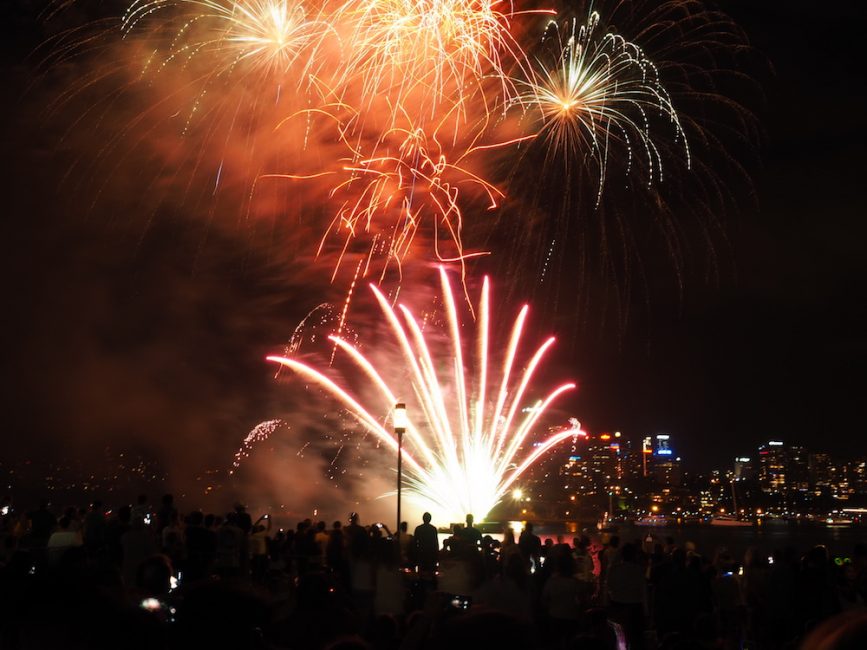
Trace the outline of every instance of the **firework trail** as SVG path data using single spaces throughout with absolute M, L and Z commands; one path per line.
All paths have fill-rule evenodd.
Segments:
M 266 78 L 290 74 L 301 86 L 318 73 L 324 60 L 321 54 L 325 39 L 333 34 L 330 24 L 310 12 L 305 5 L 294 0 L 180 0 L 174 3 L 163 0 L 135 0 L 123 15 L 120 28 L 125 38 L 139 29 L 148 29 L 151 38 L 162 32 L 171 32 L 168 46 L 155 52 L 154 60 L 147 62 L 162 71 L 170 65 L 188 65 L 194 58 L 205 58 L 212 75 L 240 73 Z M 159 20 L 164 13 L 170 14 L 165 20 Z
M 517 82 L 520 94 L 509 110 L 519 120 L 518 131 L 534 133 L 507 162 L 508 179 L 497 184 L 507 196 L 497 229 L 467 232 L 464 240 L 478 244 L 477 236 L 487 236 L 486 246 L 503 254 L 500 272 L 507 273 L 517 266 L 530 272 L 512 276 L 517 295 L 533 290 L 539 307 L 560 316 L 571 315 L 583 328 L 624 333 L 635 313 L 651 309 L 645 295 L 659 273 L 665 273 L 681 299 L 689 277 L 711 282 L 719 278 L 718 247 L 728 245 L 721 219 L 742 202 L 737 191 L 750 186 L 749 179 L 734 153 L 755 156 L 750 144 L 759 140 L 755 116 L 734 98 L 756 90 L 755 84 L 742 70 L 751 51 L 746 39 L 729 18 L 693 0 L 581 2 L 549 24 L 536 46 L 527 47 L 535 75 Z M 719 88 L 726 88 L 733 96 L 722 95 Z
M 289 428 L 283 420 L 277 419 L 262 422 L 257 425 L 248 433 L 234 457 L 232 468 L 229 472 L 230 475 L 234 474 L 244 459 L 248 458 L 253 449 L 256 445 L 269 439 L 274 432 L 283 427 Z
M 399 288 L 408 264 L 436 262 L 460 265 L 463 279 L 468 260 L 497 248 L 499 236 L 519 247 L 520 263 L 508 266 L 532 269 L 533 282 L 554 286 L 558 277 L 591 277 L 595 263 L 625 285 L 635 264 L 633 220 L 658 213 L 663 243 L 679 270 L 682 252 L 677 222 L 661 188 L 681 190 L 683 172 L 696 169 L 709 178 L 708 150 L 724 149 L 680 108 L 708 50 L 736 50 L 742 42 L 725 19 L 692 0 L 594 2 L 564 11 L 516 8 L 512 3 L 495 0 L 132 0 L 100 50 L 95 37 L 79 39 L 100 59 L 78 87 L 102 89 L 120 32 L 131 91 L 110 93 L 94 120 L 150 97 L 153 104 L 102 146 L 104 151 L 121 147 L 125 138 L 135 139 L 165 161 L 156 174 L 173 175 L 183 202 L 205 185 L 200 201 L 215 203 L 223 194 L 241 203 L 234 226 L 254 228 L 257 220 L 271 219 L 295 256 L 312 255 L 331 271 L 331 283 L 348 292 L 340 322 L 347 320 L 353 288 L 362 280 Z M 60 60 L 71 58 L 76 37 L 58 38 Z M 713 69 L 708 83 L 699 87 L 701 113 L 712 97 Z M 604 204 L 629 207 L 607 225 Z M 112 175 L 93 172 L 108 187 Z M 577 268 L 566 268 L 565 257 L 578 260 Z M 142 193 L 153 200 L 156 182 Z
M 389 383 L 383 370 L 377 368 L 357 347 L 334 335 L 331 340 L 347 355 L 365 382 L 376 387 L 377 396 L 365 404 L 323 372 L 294 358 L 273 355 L 267 359 L 287 368 L 329 393 L 372 435 L 389 450 L 397 450 L 398 443 L 385 420 L 398 399 L 408 401 L 409 424 L 404 443 L 410 501 L 450 521 L 471 512 L 483 519 L 523 473 L 552 447 L 577 434 L 578 425 L 532 445 L 537 422 L 558 397 L 576 386 L 565 382 L 542 397 L 530 398 L 537 369 L 556 340 L 550 337 L 531 354 L 520 369 L 521 342 L 529 307 L 523 306 L 515 320 L 499 372 L 492 371 L 490 288 L 485 278 L 478 306 L 477 335 L 472 351 L 464 344 L 455 296 L 444 268 L 440 270 L 448 343 L 446 350 L 436 350 L 409 308 L 403 305 L 393 308 L 376 286 L 370 286 L 394 337 L 394 345 L 401 351 L 405 374 Z
M 521 106 L 531 105 L 538 115 L 538 136 L 546 141 L 548 157 L 559 157 L 567 167 L 591 159 L 598 169 L 597 205 L 602 195 L 609 152 L 614 147 L 623 148 L 612 155 L 627 157 L 627 173 L 634 157 L 642 156 L 647 168 L 647 184 L 662 180 L 663 159 L 652 128 L 652 119 L 662 116 L 670 126 L 672 142 L 680 143 L 687 168 L 690 163 L 690 152 L 678 114 L 667 91 L 660 80 L 658 69 L 638 45 L 615 33 L 603 30 L 599 13 L 593 11 L 583 25 L 574 20 L 566 30 L 555 21 L 550 22 L 546 37 L 555 43 L 553 62 L 549 64 L 538 58 L 537 82 L 525 82 L 523 92 L 519 98 Z
M 343 332 L 345 327 L 345 303 L 342 311 L 329 303 L 321 303 L 309 311 L 296 326 L 283 350 L 285 356 L 297 355 L 305 343 L 315 343 L 319 338 L 324 339 L 334 331 Z M 347 330 L 346 337 L 357 338 L 354 332 Z
M 351 25 L 352 52 L 349 69 L 362 80 L 361 90 L 364 97 L 369 98 L 384 94 L 390 95 L 394 106 L 412 105 L 417 115 L 438 121 L 438 114 L 456 109 L 463 115 L 468 103 L 475 100 L 474 93 L 482 88 L 482 80 L 491 76 L 499 81 L 499 90 L 509 98 L 515 90 L 508 72 L 516 66 L 526 69 L 526 57 L 512 30 L 512 21 L 520 14 L 540 13 L 551 14 L 551 10 L 515 12 L 511 4 L 500 0 L 375 0 L 368 3 L 351 0 L 341 7 L 336 19 Z
M 105 116 L 131 111 L 149 97 L 155 101 L 102 144 L 99 156 L 81 162 L 104 191 L 110 191 L 112 175 L 97 171 L 97 158 L 125 165 L 133 148 L 141 148 L 166 161 L 153 167 L 161 178 L 154 186 L 181 194 L 180 199 L 216 204 L 222 195 L 246 202 L 244 223 L 266 215 L 279 220 L 302 191 L 302 205 L 326 204 L 314 211 L 321 224 L 316 256 L 334 268 L 333 281 L 347 256 L 353 269 L 360 263 L 363 277 L 401 279 L 401 263 L 415 250 L 440 262 L 463 261 L 479 252 L 464 253 L 461 237 L 465 209 L 478 203 L 482 210 L 497 205 L 503 194 L 484 178 L 483 160 L 471 158 L 487 135 L 492 113 L 516 95 L 515 82 L 506 72 L 531 69 L 516 38 L 514 21 L 522 15 L 507 3 L 485 0 L 388 0 L 310 3 L 294 0 L 133 0 L 109 31 L 75 29 L 56 38 L 55 64 L 64 65 L 78 55 L 98 59 L 56 103 L 59 108 L 73 96 L 106 91 L 100 106 L 87 109 L 101 125 Z M 275 190 L 271 179 L 293 179 L 292 189 Z M 125 56 L 115 57 L 119 31 Z M 124 87 L 111 89 L 112 80 L 125 80 Z M 311 246 L 299 233 L 298 248 Z M 209 189 L 197 194 L 199 184 Z
M 343 256 L 358 233 L 375 231 L 385 235 L 382 239 L 387 244 L 379 280 L 384 277 L 391 263 L 395 264 L 399 273 L 403 260 L 410 254 L 416 234 L 421 229 L 432 234 L 434 251 L 437 260 L 443 262 L 454 261 L 462 263 L 467 259 L 484 253 L 468 253 L 464 251 L 461 232 L 463 216 L 459 200 L 460 185 L 473 187 L 485 195 L 488 210 L 495 208 L 502 193 L 493 186 L 467 169 L 449 162 L 441 144 L 435 139 L 431 139 L 420 129 L 411 130 L 395 129 L 383 135 L 380 145 L 394 137 L 399 143 L 393 156 L 387 147 L 382 155 L 363 159 L 343 169 L 350 177 L 332 189 L 332 196 L 350 195 L 341 204 L 320 245 L 320 252 L 332 231 L 341 235 L 344 239 L 335 269 L 335 274 Z M 393 214 L 393 221 L 378 228 L 373 224 L 387 214 Z

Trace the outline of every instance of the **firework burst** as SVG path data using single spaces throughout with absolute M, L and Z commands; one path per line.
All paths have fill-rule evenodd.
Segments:
M 658 69 L 638 45 L 617 34 L 603 30 L 598 12 L 592 12 L 585 23 L 581 24 L 574 20 L 565 28 L 552 20 L 545 38 L 554 44 L 553 62 L 549 65 L 539 57 L 536 61 L 538 69 L 535 82 L 522 82 L 521 106 L 532 106 L 537 113 L 538 135 L 548 144 L 548 156 L 561 158 L 565 165 L 592 160 L 598 170 L 598 200 L 603 190 L 607 161 L 612 147 L 622 147 L 628 159 L 627 171 L 634 157 L 640 156 L 648 168 L 647 183 L 662 179 L 663 161 L 652 124 L 661 117 L 669 124 L 669 138 L 681 145 L 683 154 L 689 167 L 690 152 L 678 114 L 667 91 L 660 81 Z
M 130 5 L 122 19 L 121 30 L 126 38 L 142 29 L 151 39 L 160 32 L 171 33 L 169 44 L 158 56 L 158 67 L 162 69 L 172 64 L 187 65 L 195 58 L 204 58 L 213 73 L 219 75 L 233 72 L 240 66 L 247 66 L 247 73 L 267 77 L 293 71 L 295 77 L 303 82 L 320 69 L 322 40 L 331 33 L 331 25 L 315 15 L 299 0 L 182 0 L 170 3 L 165 0 L 137 0 Z M 148 24 L 160 18 L 164 12 L 170 14 L 155 26 Z
M 160 192 L 169 193 L 188 213 L 207 214 L 207 229 L 217 210 L 230 225 L 283 238 L 276 247 L 298 260 L 306 256 L 331 269 L 331 283 L 348 292 L 340 323 L 346 318 L 353 289 L 364 279 L 399 288 L 408 263 L 457 263 L 464 275 L 466 259 L 503 246 L 505 270 L 514 280 L 516 267 L 536 286 L 560 284 L 559 277 L 581 278 L 564 289 L 576 303 L 589 294 L 582 283 L 599 275 L 619 296 L 628 294 L 632 269 L 640 269 L 636 241 L 646 248 L 642 219 L 651 223 L 655 249 L 672 258 L 679 281 L 684 247 L 679 226 L 724 189 L 708 179 L 726 148 L 703 129 L 716 91 L 708 52 L 736 50 L 743 42 L 724 16 L 704 9 L 697 0 L 579 2 L 563 12 L 518 9 L 505 0 L 132 0 L 117 26 L 87 63 L 95 63 L 79 86 L 105 90 L 110 66 L 120 67 L 131 90 L 105 93 L 91 117 L 98 123 L 116 110 L 122 126 L 99 146 L 108 163 L 98 169 L 98 156 L 81 157 L 102 192 L 117 178 L 151 181 L 142 189 L 152 216 L 162 210 Z M 151 157 L 143 163 L 129 155 L 139 146 Z M 57 41 L 65 56 L 74 48 L 71 37 Z M 693 202 L 688 182 L 705 195 Z M 494 207 L 505 213 L 502 220 L 487 218 Z M 559 294 L 547 304 L 559 311 Z M 116 161 L 122 170 L 105 170 Z M 689 117 L 701 113 L 701 125 Z
M 399 397 L 409 402 L 409 422 L 405 443 L 410 500 L 448 521 L 470 512 L 483 519 L 527 469 L 552 447 L 578 434 L 578 425 L 531 445 L 540 418 L 557 398 L 576 386 L 571 383 L 562 384 L 541 397 L 530 398 L 538 368 L 556 340 L 549 338 L 525 360 L 523 368 L 519 368 L 521 342 L 529 307 L 522 307 L 513 325 L 499 373 L 492 372 L 491 323 L 489 282 L 485 279 L 478 306 L 477 332 L 474 353 L 466 350 L 455 297 L 444 268 L 440 269 L 448 346 L 441 352 L 428 343 L 432 339 L 408 307 L 400 304 L 396 310 L 376 287 L 371 287 L 403 358 L 405 375 L 390 382 L 385 371 L 378 369 L 359 349 L 339 337 L 331 339 L 347 356 L 365 381 L 376 388 L 376 396 L 365 402 L 321 371 L 292 357 L 272 356 L 267 359 L 289 369 L 328 392 L 368 431 L 389 449 L 396 450 L 399 443 L 386 426 L 392 409 Z
M 393 129 L 382 137 L 382 155 L 362 159 L 354 164 L 347 164 L 343 170 L 350 177 L 332 190 L 335 195 L 348 195 L 352 198 L 342 203 L 325 237 L 332 232 L 344 235 L 343 252 L 362 231 L 386 243 L 381 278 L 392 261 L 399 267 L 409 253 L 416 234 L 420 228 L 433 235 L 434 252 L 438 261 L 456 261 L 462 264 L 466 258 L 477 255 L 464 253 L 461 235 L 463 216 L 459 201 L 460 186 L 470 186 L 484 195 L 489 209 L 495 208 L 502 192 L 466 168 L 449 162 L 440 142 L 418 128 L 413 130 Z M 451 250 L 444 250 L 443 240 L 449 244 Z M 396 142 L 394 147 L 386 147 L 385 142 Z
M 483 78 L 490 76 L 501 80 L 500 89 L 508 95 L 513 88 L 507 73 L 513 66 L 525 66 L 525 54 L 512 33 L 512 21 L 516 14 L 509 3 L 498 0 L 374 0 L 362 3 L 350 1 L 341 8 L 338 18 L 352 25 L 353 56 L 349 68 L 363 80 L 363 92 L 367 98 L 388 92 L 397 106 L 411 101 L 421 114 L 436 120 L 442 106 L 449 110 L 456 105 L 463 109 L 468 97 L 478 89 Z

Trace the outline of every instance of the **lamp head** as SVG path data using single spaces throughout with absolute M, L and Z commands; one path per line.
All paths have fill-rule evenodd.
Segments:
M 394 408 L 393 417 L 393 424 L 395 431 L 401 432 L 405 432 L 407 427 L 407 420 L 406 407 L 405 403 L 397 403 Z

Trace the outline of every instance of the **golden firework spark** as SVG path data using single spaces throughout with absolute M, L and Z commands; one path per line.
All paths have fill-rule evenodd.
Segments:
M 688 165 L 690 160 L 689 147 L 676 110 L 667 91 L 660 80 L 658 69 L 639 46 L 614 33 L 602 29 L 599 13 L 593 11 L 583 25 L 572 21 L 564 38 L 562 26 L 552 20 L 548 30 L 553 33 L 556 47 L 552 64 L 538 58 L 535 80 L 522 81 L 521 106 L 535 106 L 538 113 L 538 135 L 548 143 L 550 156 L 561 156 L 566 165 L 592 158 L 598 168 L 600 197 L 604 186 L 608 158 L 613 146 L 622 145 L 630 161 L 639 155 L 648 167 L 648 184 L 662 179 L 663 162 L 652 123 L 661 116 L 670 126 L 674 141 L 680 143 Z
M 122 19 L 121 29 L 126 37 L 144 29 L 149 37 L 164 30 L 173 33 L 168 48 L 159 52 L 161 69 L 175 62 L 185 64 L 194 58 L 205 58 L 216 73 L 232 72 L 242 63 L 248 66 L 248 72 L 265 76 L 294 70 L 299 80 L 304 80 L 320 68 L 322 61 L 320 56 L 323 39 L 332 32 L 330 24 L 300 1 L 292 0 L 181 0 L 175 3 L 164 0 L 136 0 L 129 7 Z
M 337 17 L 351 25 L 352 55 L 349 68 L 363 79 L 363 95 L 369 98 L 386 92 L 392 96 L 394 105 L 412 103 L 419 114 L 434 117 L 442 106 L 463 105 L 471 94 L 476 92 L 483 78 L 492 77 L 500 81 L 500 89 L 508 93 L 513 87 L 507 72 L 512 66 L 524 66 L 526 57 L 512 33 L 512 21 L 517 14 L 509 3 L 498 0 L 372 0 L 365 2 L 350 0 L 340 10 Z

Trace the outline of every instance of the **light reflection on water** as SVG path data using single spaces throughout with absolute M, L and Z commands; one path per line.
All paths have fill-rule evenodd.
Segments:
M 759 547 L 769 552 L 792 547 L 801 553 L 818 544 L 826 545 L 832 555 L 851 556 L 854 545 L 860 542 L 867 543 L 867 526 L 829 527 L 821 525 L 788 524 L 770 525 L 749 528 L 719 527 L 698 524 L 679 527 L 675 526 L 661 527 L 642 527 L 629 524 L 619 524 L 615 533 L 620 537 L 622 543 L 644 540 L 650 534 L 655 542 L 663 543 L 670 536 L 678 546 L 683 546 L 688 542 L 694 543 L 699 554 L 712 556 L 719 548 L 724 547 L 737 557 L 741 557 L 748 547 Z M 569 543 L 578 532 L 578 527 L 573 521 L 562 524 L 552 524 L 536 525 L 534 532 L 544 540 L 551 537 L 556 543 L 558 535 Z M 582 527 L 581 532 L 594 539 L 605 537 L 593 527 Z M 522 522 L 510 522 L 518 535 L 522 527 Z
M 559 523 L 546 522 L 534 525 L 534 531 L 544 542 L 550 538 L 555 544 L 560 540 L 570 544 L 576 536 L 583 534 L 598 543 L 607 541 L 610 534 L 618 535 L 622 543 L 638 541 L 644 543 L 650 535 L 653 543 L 665 544 L 666 538 L 671 537 L 676 545 L 682 547 L 691 542 L 699 554 L 713 557 L 719 549 L 725 548 L 736 558 L 741 559 L 748 548 L 756 547 L 769 554 L 775 550 L 783 550 L 791 546 L 799 555 L 815 545 L 825 545 L 832 556 L 852 556 L 854 544 L 861 542 L 867 543 L 867 526 L 828 527 L 818 523 L 808 524 L 769 524 L 748 528 L 711 526 L 707 524 L 691 524 L 684 526 L 649 527 L 630 524 L 617 524 L 613 533 L 600 533 L 593 524 L 570 521 Z M 482 533 L 502 542 L 505 527 L 513 529 L 516 541 L 524 527 L 524 521 L 501 522 L 488 522 L 478 525 Z M 450 534 L 440 529 L 440 543 Z

